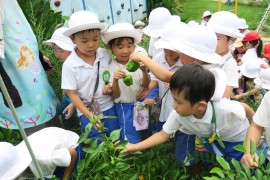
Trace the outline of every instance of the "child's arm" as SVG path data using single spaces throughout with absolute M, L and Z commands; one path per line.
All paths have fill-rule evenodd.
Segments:
M 76 108 L 73 104 L 74 103 L 70 103 L 63 111 L 63 113 L 64 113 L 68 112 L 67 113 L 65 117 L 65 119 L 69 119 L 75 111 L 75 107 Z
M 170 79 L 173 74 L 173 72 L 171 72 L 161 66 L 155 62 L 147 56 L 142 54 L 138 52 L 134 52 L 130 55 L 130 59 L 134 61 L 142 62 L 156 77 L 162 81 L 166 82 L 170 82 Z
M 151 80 L 150 76 L 147 71 L 148 71 L 146 66 L 143 64 L 141 64 L 140 69 L 141 69 L 143 74 L 142 81 L 142 87 L 147 88 L 148 87 Z
M 259 93 L 259 89 L 255 88 L 253 89 L 247 91 L 247 92 L 240 94 L 237 95 L 233 97 L 234 99 L 241 100 L 250 95 L 254 94 L 258 94 Z
M 254 110 L 249 107 L 251 106 L 249 106 L 245 103 L 240 102 L 242 106 L 243 106 L 246 113 L 246 117 L 250 120 L 252 120 L 252 119 L 255 114 Z
M 119 69 L 115 71 L 113 79 L 112 88 L 112 97 L 116 99 L 117 98 L 119 97 L 121 92 L 119 84 L 119 79 L 122 79 L 126 74 L 127 73 L 123 70 Z
M 170 134 L 168 134 L 163 130 L 159 131 L 161 132 L 156 133 L 150 137 L 143 141 L 139 143 L 135 144 L 128 143 L 126 146 L 126 149 L 121 152 L 129 152 L 138 151 L 150 148 L 163 143 L 167 141 L 170 137 Z
M 63 178 L 63 180 L 69 180 L 72 172 L 73 171 L 77 156 L 76 150 L 72 148 L 68 148 L 69 152 L 71 156 L 71 161 L 69 166 L 65 168 Z
M 251 157 L 250 150 L 250 140 L 254 140 L 252 141 L 257 145 L 259 142 L 264 129 L 264 128 L 258 125 L 254 122 L 252 122 L 247 132 L 246 139 L 246 152 L 243 156 L 241 160 L 241 162 L 250 168 L 253 168 L 258 167 L 258 162 L 257 164 L 258 159 L 258 155 L 256 154 L 252 156 Z M 256 161 L 255 163 L 254 161 L 254 157 Z

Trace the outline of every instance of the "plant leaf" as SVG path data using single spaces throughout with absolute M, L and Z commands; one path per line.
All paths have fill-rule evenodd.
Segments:
M 264 163 L 266 158 L 264 154 L 261 152 L 259 156 L 259 166 L 262 166 Z
M 85 133 L 81 134 L 80 139 L 79 137 L 78 144 L 79 144 L 83 142 L 87 139 L 92 127 L 92 124 L 90 123 L 89 122 L 85 128 Z
M 230 170 L 230 166 L 228 162 L 222 157 L 218 155 L 217 154 L 216 158 L 219 163 L 223 168 L 223 169 L 228 170 Z
M 260 169 L 256 169 L 255 174 L 257 179 L 260 180 L 262 179 L 263 175 Z
M 215 167 L 209 172 L 212 173 L 216 173 L 216 174 L 220 176 L 218 177 L 225 178 L 224 174 L 222 170 L 223 169 L 218 168 L 220 167 Z
M 248 178 L 249 177 L 250 178 L 251 177 L 251 173 L 250 170 L 246 165 L 242 164 L 241 164 Z
M 256 152 L 256 146 L 253 140 L 250 139 L 250 154 L 253 156 Z
M 234 159 L 233 158 L 231 162 L 236 170 L 237 174 L 240 174 L 241 171 L 241 167 L 240 163 L 236 160 Z
M 115 150 L 121 150 L 125 149 L 126 145 L 128 142 L 129 141 L 124 140 L 122 141 L 120 141 L 120 144 L 119 142 L 115 148 Z
M 94 173 L 100 171 L 100 170 L 105 168 L 105 167 L 109 165 L 108 163 L 100 162 L 96 164 L 93 169 L 91 173 Z
M 114 142 L 118 140 L 120 136 L 121 129 L 117 129 L 119 130 L 115 130 L 110 133 L 110 138 L 112 142 Z
M 234 146 L 234 149 L 241 152 L 246 153 L 246 146 L 239 144 L 236 146 Z

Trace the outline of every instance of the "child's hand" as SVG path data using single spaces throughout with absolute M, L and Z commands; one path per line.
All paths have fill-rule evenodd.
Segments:
M 148 58 L 148 56 L 146 56 L 139 52 L 133 52 L 130 56 L 130 58 L 132 61 L 141 62 L 146 58 Z
M 248 168 L 252 169 L 258 167 L 258 163 L 257 163 L 259 158 L 257 154 L 256 154 L 253 156 L 252 156 L 248 153 L 249 154 L 244 154 L 241 160 L 241 163 L 245 164 Z M 255 162 L 254 160 L 255 158 Z
M 94 114 L 89 111 L 88 112 L 86 116 L 90 121 L 95 129 L 98 130 L 100 129 L 102 123 L 100 119 L 97 118 Z
M 148 68 L 142 63 L 140 63 L 140 68 L 143 72 L 147 72 L 148 70 Z
M 147 96 L 150 91 L 150 89 L 149 88 L 145 88 L 143 86 L 137 94 L 136 97 L 137 101 L 139 99 L 143 99 Z
M 127 143 L 126 148 L 119 153 L 126 153 L 136 151 L 136 147 L 135 149 L 136 145 L 136 144 Z
M 65 119 L 69 119 L 73 114 L 75 111 L 75 107 L 72 103 L 68 105 L 63 111 L 64 115 L 66 112 Z
M 102 94 L 105 95 L 111 95 L 112 93 L 112 88 L 109 84 L 105 84 L 104 88 L 102 90 Z
M 261 64 L 260 67 L 264 69 L 270 68 L 269 67 L 269 65 L 267 64 Z
M 117 80 L 118 80 L 122 78 L 126 75 L 126 72 L 124 71 L 125 70 L 119 69 L 115 71 L 114 75 L 114 79 Z

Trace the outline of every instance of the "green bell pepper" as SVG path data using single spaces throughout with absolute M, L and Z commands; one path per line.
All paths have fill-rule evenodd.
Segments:
M 140 63 L 138 62 L 133 61 L 129 60 L 126 66 L 126 69 L 130 72 L 134 72 L 139 69 L 137 68 L 140 68 Z
M 131 75 L 126 75 L 123 79 L 124 84 L 127 86 L 131 86 L 133 84 L 133 80 Z

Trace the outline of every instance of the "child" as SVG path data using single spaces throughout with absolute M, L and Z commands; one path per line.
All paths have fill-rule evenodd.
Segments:
M 180 150 L 178 155 L 181 161 L 185 163 L 188 153 L 192 156 L 195 148 L 194 141 L 195 135 L 201 138 L 204 143 L 206 148 L 212 153 L 224 156 L 230 160 L 233 158 L 240 160 L 243 154 L 241 152 L 234 150 L 234 146 L 242 143 L 245 137 L 249 124 L 246 118 L 244 109 L 239 102 L 227 100 L 226 98 L 218 101 L 210 101 L 215 91 L 215 79 L 213 74 L 208 70 L 199 65 L 192 63 L 193 64 L 184 65 L 177 71 L 173 75 L 170 82 L 170 90 L 174 100 L 173 105 L 174 110 L 171 113 L 161 131 L 153 135 L 149 138 L 137 144 L 132 144 L 128 143 L 124 151 L 129 152 L 143 150 L 160 144 L 168 140 L 175 131 L 179 130 L 184 134 L 188 134 L 189 138 L 182 141 L 181 142 Z M 214 134 L 220 134 L 220 139 L 213 138 Z
M 15 179 L 28 167 L 32 160 L 30 156 L 26 156 L 22 151 L 19 151 L 19 149 L 11 144 L 7 142 L 0 142 L 0 167 L 1 171 L 0 172 L 0 179 L 6 180 L 9 179 Z
M 100 105 L 100 109 L 104 116 L 115 116 L 116 114 L 113 105 L 113 100 L 111 96 L 102 94 L 102 88 L 104 88 L 105 84 L 102 80 L 101 76 L 104 71 L 108 69 L 108 64 L 110 59 L 109 54 L 106 50 L 99 47 L 101 33 L 107 26 L 107 24 L 99 22 L 98 18 L 92 13 L 88 11 L 77 11 L 70 17 L 68 30 L 63 33 L 71 38 L 76 47 L 64 63 L 62 71 L 62 89 L 66 90 L 68 96 L 77 109 L 82 131 L 85 132 L 85 127 L 89 122 L 89 118 L 93 118 L 94 114 L 88 110 L 83 101 L 89 101 L 97 103 Z M 111 131 L 119 128 L 117 118 L 109 119 L 105 118 L 101 120 L 108 129 L 105 134 L 109 135 Z M 101 142 L 100 136 L 102 135 L 95 129 L 93 127 L 88 137 L 98 138 L 98 142 Z M 100 120 L 96 125 L 98 129 L 100 126 Z
M 231 50 L 231 53 L 233 57 L 237 62 L 237 65 L 241 65 L 241 59 L 245 53 L 246 52 L 246 48 L 244 46 L 242 42 L 242 40 L 243 39 L 239 38 L 234 42 L 234 48 L 235 49 Z
M 236 38 L 240 38 L 244 36 L 244 35 L 240 33 L 238 29 L 239 21 L 238 17 L 234 14 L 230 12 L 224 11 L 220 11 L 215 13 L 214 13 L 208 23 L 207 26 L 215 32 L 217 36 L 218 42 L 216 49 L 216 53 L 222 56 L 222 60 L 219 64 L 221 68 L 222 69 L 226 72 L 227 76 L 227 86 L 224 95 L 225 98 L 230 98 L 232 94 L 233 88 L 237 88 L 239 86 L 238 83 L 238 69 L 237 64 L 235 60 L 232 56 L 230 51 L 230 47 L 234 42 Z
M 209 11 L 206 11 L 202 14 L 204 15 L 200 18 L 204 19 L 201 21 L 201 25 L 206 26 L 212 15 L 213 14 Z
M 141 29 L 142 30 L 144 28 L 145 24 L 144 22 L 140 21 L 136 21 L 134 25 L 136 29 Z
M 265 61 L 268 65 L 269 67 L 270 63 L 270 44 L 266 44 L 264 47 L 264 56 L 263 61 Z
M 80 146 L 78 147 L 77 141 L 79 140 L 79 136 L 75 133 L 70 131 L 55 127 L 49 127 L 38 131 L 28 136 L 28 139 L 34 154 L 43 174 L 47 178 L 51 178 L 54 174 L 57 167 L 64 167 L 64 173 L 57 176 L 63 176 L 63 179 L 69 179 L 74 168 L 77 159 L 80 160 L 82 151 Z M 23 141 L 15 147 L 21 153 L 22 153 L 25 158 L 31 158 L 26 145 L 24 141 Z M 32 161 L 29 166 L 31 170 L 35 177 L 39 177 L 38 171 Z
M 260 35 L 256 32 L 250 32 L 245 35 L 245 36 L 242 40 L 243 44 L 247 50 L 245 54 L 243 55 L 242 59 L 242 63 L 246 63 L 244 62 L 254 59 L 262 58 L 262 52 L 263 44 Z
M 257 153 L 263 153 L 267 159 L 268 163 L 270 159 L 269 153 L 270 139 L 270 128 L 269 130 L 270 124 L 269 120 L 270 118 L 269 108 L 270 104 L 270 92 L 267 92 L 263 98 L 262 101 L 253 118 L 253 121 L 250 126 L 247 132 L 246 141 L 246 152 L 243 157 L 242 156 L 241 162 L 250 168 L 254 169 L 252 168 L 258 167 L 258 157 Z M 257 148 L 257 152 L 253 157 L 250 153 L 250 140 L 253 140 Z M 264 87 L 270 90 L 270 81 L 268 81 L 268 85 Z M 270 79 L 269 78 L 270 72 L 268 68 L 268 80 Z M 261 139 L 262 134 L 264 134 L 265 139 Z
M 179 60 L 180 58 L 180 53 L 175 50 L 170 44 L 170 40 L 171 41 L 179 34 L 185 34 L 188 29 L 187 25 L 181 22 L 170 22 L 163 28 L 160 39 L 156 42 L 155 43 L 155 47 L 161 49 L 163 49 L 163 51 L 156 55 L 154 59 L 152 60 L 158 64 L 166 69 L 171 72 L 174 72 L 179 69 L 182 65 L 181 61 Z M 171 94 L 170 96 L 169 88 L 169 84 L 163 82 L 159 80 L 151 73 L 151 82 L 149 86 L 150 91 L 154 87 L 158 86 L 159 90 L 159 96 L 162 100 L 160 115 L 159 119 L 155 120 L 158 122 L 157 125 L 157 131 L 160 131 L 167 118 L 168 117 L 170 112 L 173 110 L 171 105 L 172 105 L 173 100 Z
M 248 28 L 249 26 L 247 24 L 245 19 L 243 18 L 239 18 L 239 24 L 238 28 L 240 32 L 241 33 L 245 35 L 249 32 Z
M 141 33 L 137 30 L 129 23 L 120 23 L 112 25 L 107 32 L 102 35 L 102 39 L 103 41 L 115 56 L 115 59 L 112 59 L 109 65 L 110 74 L 114 74 L 114 77 L 110 79 L 110 83 L 112 83 L 112 96 L 115 100 L 114 99 L 114 104 L 117 115 L 119 122 L 120 128 L 122 129 L 121 134 L 122 139 L 127 139 L 133 143 L 137 143 L 141 141 L 141 133 L 137 131 L 133 125 L 133 112 L 137 94 L 142 87 L 147 88 L 149 84 L 150 80 L 147 70 L 144 66 L 141 66 L 141 70 L 138 70 L 134 72 L 130 72 L 126 70 L 126 66 L 129 60 L 130 54 L 134 51 L 135 47 L 141 40 Z M 128 74 L 132 75 L 133 84 L 130 86 L 125 85 L 122 79 Z
M 75 47 L 70 38 L 66 36 L 63 33 L 69 28 L 65 27 L 61 27 L 61 28 L 56 29 L 51 38 L 52 39 L 47 40 L 42 43 L 52 47 L 53 47 L 55 57 L 61 61 L 64 62 L 71 53 L 71 52 L 74 48 Z M 62 92 L 62 101 L 60 110 L 62 118 L 63 119 L 68 119 L 73 115 L 75 107 L 73 105 L 70 100 L 66 95 L 64 89 Z

